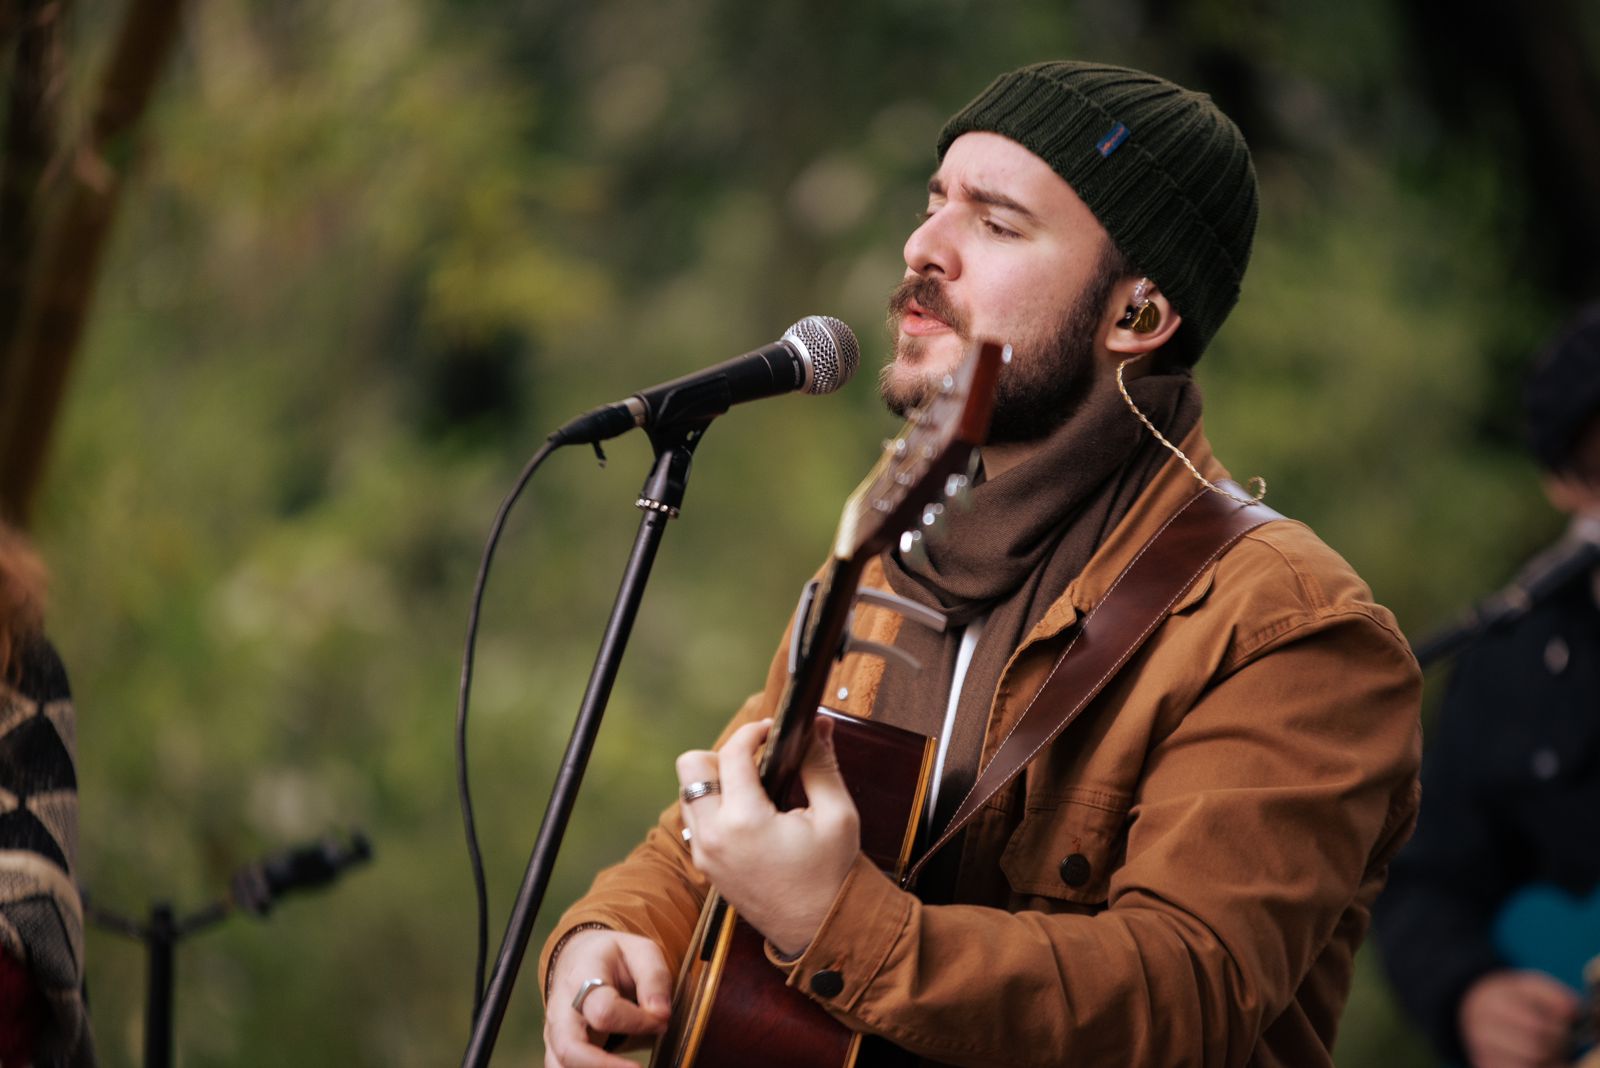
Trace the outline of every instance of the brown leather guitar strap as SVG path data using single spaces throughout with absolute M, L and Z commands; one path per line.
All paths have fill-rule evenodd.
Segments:
M 901 883 L 910 885 L 930 858 L 960 831 L 984 803 L 1005 786 L 1076 718 L 1139 648 L 1208 567 L 1248 531 L 1283 516 L 1262 503 L 1240 503 L 1246 496 L 1235 482 L 1218 483 L 1239 500 L 1202 488 L 1149 539 L 1100 600 L 1085 616 L 1077 632 L 953 816 L 948 827 L 907 872 Z

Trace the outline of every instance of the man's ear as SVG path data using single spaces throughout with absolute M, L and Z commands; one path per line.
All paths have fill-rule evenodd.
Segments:
M 1113 298 L 1109 312 L 1113 319 L 1106 332 L 1106 348 L 1119 362 L 1148 354 L 1160 349 L 1172 339 L 1182 320 L 1167 298 L 1150 279 L 1130 277 L 1119 282 L 1113 291 Z

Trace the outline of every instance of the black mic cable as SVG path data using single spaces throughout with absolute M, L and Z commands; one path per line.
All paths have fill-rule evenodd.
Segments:
M 476 902 L 476 947 L 473 995 L 473 1015 L 475 1019 L 482 1005 L 488 947 L 488 901 L 485 872 L 476 830 L 468 776 L 467 731 L 468 708 L 472 682 L 476 638 L 487 578 L 494 553 L 512 506 L 534 474 L 559 443 L 547 441 L 527 462 L 499 507 L 491 525 L 475 580 L 469 610 L 457 704 L 455 739 L 458 799 L 463 819 Z

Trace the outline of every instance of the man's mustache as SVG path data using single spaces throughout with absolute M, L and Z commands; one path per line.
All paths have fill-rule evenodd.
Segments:
M 957 335 L 964 338 L 968 336 L 966 317 L 947 296 L 942 282 L 931 276 L 914 276 L 903 280 L 891 294 L 888 306 L 890 323 L 892 330 L 907 312 L 913 300 L 925 312 L 937 318 L 952 328 Z

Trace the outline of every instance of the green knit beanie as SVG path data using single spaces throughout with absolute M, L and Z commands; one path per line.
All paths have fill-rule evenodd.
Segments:
M 1138 70 L 1085 62 L 1061 61 L 1035 64 L 1003 75 L 946 123 L 937 141 L 940 161 L 956 137 L 971 131 L 991 131 L 1018 142 L 1050 165 L 1086 203 L 1127 258 L 1162 289 L 1184 320 L 1174 343 L 1192 365 L 1235 305 L 1250 253 L 1258 210 L 1257 183 L 1249 151 L 1238 129 L 1207 97 Z

